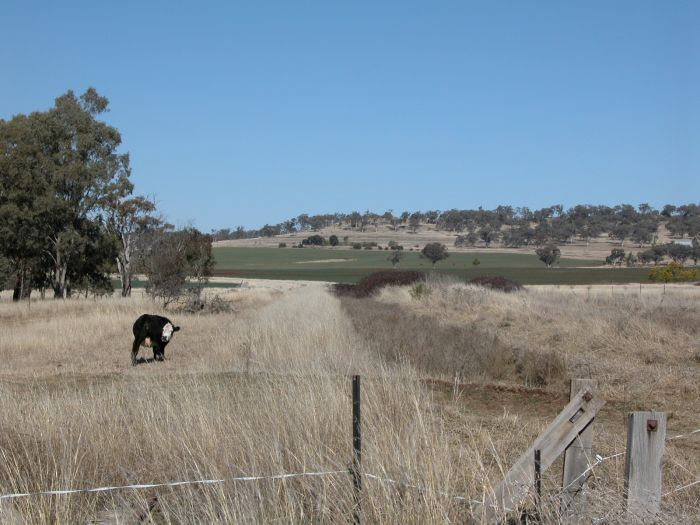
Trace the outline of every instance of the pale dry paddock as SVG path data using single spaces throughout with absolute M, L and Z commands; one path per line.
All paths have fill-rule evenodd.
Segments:
M 366 523 L 432 523 L 463 522 L 472 514 L 469 503 L 441 495 L 439 491 L 480 500 L 563 404 L 564 378 L 546 388 L 560 397 L 523 389 L 515 394 L 485 390 L 479 403 L 467 390 L 434 388 L 422 381 L 429 374 L 406 353 L 390 355 L 377 347 L 391 344 L 381 330 L 363 330 L 351 312 L 321 286 L 309 286 L 283 292 L 250 289 L 226 292 L 234 303 L 233 314 L 187 315 L 161 310 L 146 298 L 37 302 L 28 306 L 0 303 L 0 396 L 0 489 L 1 493 L 300 472 L 346 470 L 351 460 L 350 374 L 363 375 L 363 466 L 367 472 L 423 487 L 423 491 L 365 479 L 363 510 Z M 407 314 L 438 317 L 441 323 L 464 323 L 470 316 L 508 340 L 536 346 L 545 343 L 563 355 L 569 373 L 578 375 L 587 359 L 612 400 L 628 403 L 635 392 L 644 408 L 653 389 L 642 389 L 633 369 L 677 374 L 677 392 L 662 390 L 664 402 L 685 402 L 685 415 L 694 411 L 688 404 L 697 397 L 697 363 L 683 367 L 673 361 L 683 356 L 681 349 L 669 349 L 662 362 L 646 364 L 630 359 L 629 341 L 650 342 L 643 351 L 663 351 L 665 337 L 684 344 L 696 337 L 685 318 L 697 319 L 697 303 L 665 301 L 652 318 L 653 306 L 640 304 L 636 311 L 609 303 L 597 305 L 569 294 L 534 291 L 509 296 L 448 284 L 435 284 L 431 294 L 413 300 L 405 289 L 389 290 L 363 304 L 366 310 L 393 303 Z M 344 473 L 315 478 L 186 486 L 140 491 L 123 490 L 105 494 L 34 497 L 5 501 L 0 509 L 2 523 L 90 523 L 347 523 L 351 517 L 352 488 L 350 475 Z M 182 327 L 167 349 L 166 362 L 129 366 L 132 322 L 143 312 L 165 314 Z M 622 522 L 622 461 L 612 460 L 597 468 L 591 501 L 592 516 L 607 516 L 607 523 Z M 700 476 L 697 448 L 668 447 L 667 489 Z M 663 523 L 697 522 L 699 490 L 690 490 L 665 498 Z M 603 455 L 624 450 L 620 422 L 603 419 L 593 441 Z M 597 323 L 608 323 L 577 344 L 600 343 L 590 354 L 550 338 L 570 325 L 566 334 L 580 338 Z M 546 493 L 553 494 L 557 479 L 553 470 L 545 481 Z M 627 361 L 607 355 L 623 344 Z M 630 326 L 612 337 L 604 327 L 621 325 Z M 556 505 L 549 506 L 547 520 L 556 524 Z M 492 382 L 484 375 L 473 379 L 485 384 Z M 575 320 L 577 310 L 592 318 Z M 499 381 L 520 387 L 512 378 Z

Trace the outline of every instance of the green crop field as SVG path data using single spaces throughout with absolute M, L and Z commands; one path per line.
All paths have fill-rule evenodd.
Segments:
M 214 248 L 214 255 L 216 260 L 215 275 L 228 277 L 303 280 L 314 280 L 353 283 L 373 271 L 391 268 L 388 251 L 371 250 L 296 248 Z M 498 275 L 511 278 L 525 284 L 583 284 L 647 282 L 648 268 L 602 268 L 595 260 L 561 259 L 559 267 L 547 269 L 536 255 L 498 252 L 488 253 L 475 253 L 453 252 L 447 259 L 436 264 L 435 271 L 465 279 L 486 275 Z M 430 270 L 432 265 L 428 260 L 421 258 L 419 253 L 408 251 L 397 267 L 401 269 Z M 475 257 L 481 262 L 477 267 L 472 264 Z

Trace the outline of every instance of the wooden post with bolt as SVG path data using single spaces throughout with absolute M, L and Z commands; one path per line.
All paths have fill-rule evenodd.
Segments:
M 634 522 L 653 522 L 660 509 L 662 482 L 662 461 L 664 452 L 666 436 L 666 414 L 653 411 L 647 412 L 631 412 L 628 417 L 627 446 L 625 468 L 625 496 L 628 515 Z
M 562 482 L 561 515 L 567 519 L 567 523 L 579 523 L 586 504 L 586 489 L 587 471 L 592 460 L 592 444 L 593 434 L 591 421 L 569 446 L 565 451 Z M 597 381 L 590 379 L 572 379 L 570 389 L 570 400 L 581 391 L 589 390 L 593 391 L 597 390 Z

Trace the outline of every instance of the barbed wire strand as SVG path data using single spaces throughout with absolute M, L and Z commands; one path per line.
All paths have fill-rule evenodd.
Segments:
M 668 441 L 679 439 L 690 436 L 695 434 L 700 433 L 700 428 L 693 431 L 683 434 L 681 434 L 667 438 L 667 442 Z
M 306 477 L 323 476 L 339 474 L 348 474 L 347 470 L 339 471 L 310 472 L 294 473 L 290 473 L 267 476 L 246 476 L 230 478 L 195 480 L 142 484 L 136 484 L 116 486 L 106 486 L 94 488 L 80 489 L 50 490 L 31 492 L 15 493 L 0 495 L 0 500 L 46 495 L 66 495 L 82 493 L 94 493 L 133 489 L 132 490 L 166 487 L 173 487 L 189 485 L 206 484 L 218 484 L 228 482 L 270 480 L 276 480 L 287 479 L 297 477 Z

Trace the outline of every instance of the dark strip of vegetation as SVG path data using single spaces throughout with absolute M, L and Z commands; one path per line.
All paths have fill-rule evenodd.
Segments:
M 360 298 L 369 296 L 386 286 L 392 285 L 399 286 L 412 284 L 416 282 L 425 280 L 426 274 L 423 272 L 407 270 L 380 270 L 372 273 L 364 277 L 356 284 L 349 284 L 339 283 L 334 286 L 334 290 L 337 295 L 347 295 Z
M 542 284 L 553 285 L 627 284 L 632 283 L 649 283 L 649 270 L 645 268 L 594 269 L 580 268 L 559 268 L 549 269 L 544 268 L 507 268 L 435 270 L 435 274 L 450 276 L 466 281 L 479 276 L 503 276 L 526 285 Z M 324 281 L 338 283 L 355 283 L 376 269 L 368 268 L 305 268 L 301 269 L 291 268 L 274 268 L 270 269 L 225 269 L 215 270 L 214 275 L 240 278 L 261 279 Z
M 517 282 L 507 278 L 499 276 L 482 276 L 469 280 L 469 284 L 483 287 L 495 290 L 499 290 L 508 293 L 521 290 L 523 288 L 521 284 Z

